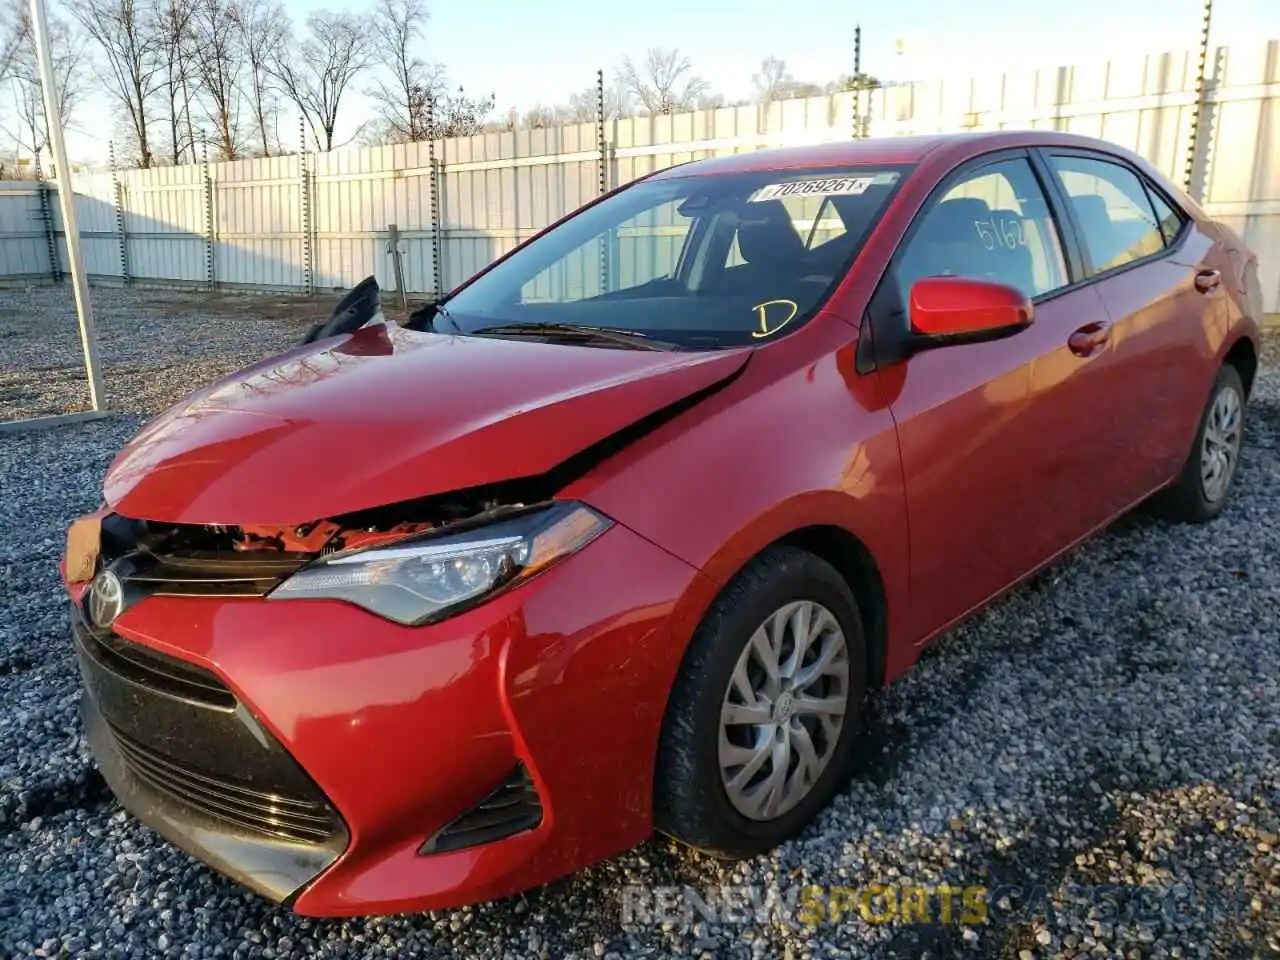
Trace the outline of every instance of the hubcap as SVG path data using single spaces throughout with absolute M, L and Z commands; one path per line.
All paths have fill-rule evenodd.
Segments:
M 1217 503 L 1225 497 L 1237 465 L 1242 438 L 1242 407 L 1240 397 L 1236 390 L 1229 386 L 1223 386 L 1214 397 L 1206 423 L 1201 454 L 1201 477 L 1203 494 L 1208 502 Z
M 789 603 L 773 613 L 754 633 L 738 659 L 723 700 L 719 737 L 720 776 L 730 802 L 740 814 L 754 820 L 771 820 L 789 811 L 805 798 L 833 757 L 849 704 L 849 657 L 846 639 L 835 617 L 823 606 L 810 600 Z

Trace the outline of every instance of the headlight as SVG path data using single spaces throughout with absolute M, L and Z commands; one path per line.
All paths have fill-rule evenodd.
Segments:
M 305 599 L 334 599 L 346 601 L 404 625 L 417 625 L 439 619 L 533 575 L 585 546 L 610 527 L 612 522 L 581 504 L 563 503 L 463 530 L 435 531 L 384 546 L 335 555 L 304 567 L 268 594 L 268 600 Z

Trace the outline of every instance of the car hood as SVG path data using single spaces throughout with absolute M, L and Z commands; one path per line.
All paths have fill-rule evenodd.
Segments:
M 530 341 L 413 332 L 380 323 L 346 336 L 309 344 L 250 367 L 199 390 L 149 423 L 114 459 L 103 486 L 108 506 L 122 514 L 157 521 L 204 524 L 296 524 L 401 501 L 512 479 L 537 476 L 640 419 L 733 376 L 746 361 L 750 349 L 696 353 L 601 348 Z

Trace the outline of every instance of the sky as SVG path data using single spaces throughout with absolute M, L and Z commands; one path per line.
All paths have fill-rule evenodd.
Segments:
M 444 64 L 451 84 L 463 86 L 469 94 L 496 94 L 498 117 L 510 110 L 566 101 L 570 94 L 594 84 L 599 67 L 609 76 L 626 55 L 641 57 L 649 46 L 678 47 L 716 91 L 732 100 L 752 95 L 752 74 L 766 56 L 783 58 L 796 79 L 823 83 L 851 71 L 855 25 L 862 25 L 863 70 L 883 80 L 917 79 L 944 73 L 961 74 L 1078 62 L 1115 54 L 1195 47 L 1204 10 L 1202 0 L 891 0 L 857 6 L 846 0 L 574 0 L 428 0 L 431 13 L 423 50 L 426 59 Z M 1214 45 L 1280 38 L 1280 0 L 1215 0 L 1212 39 Z M 111 105 L 98 97 L 79 108 L 67 144 L 72 159 L 101 162 L 111 133 Z M 286 7 L 299 23 L 313 10 L 325 8 L 368 11 L 370 0 L 285 0 Z M 340 119 L 339 140 L 350 135 L 371 104 L 361 96 L 353 96 Z M 292 131 L 297 121 L 280 125 Z

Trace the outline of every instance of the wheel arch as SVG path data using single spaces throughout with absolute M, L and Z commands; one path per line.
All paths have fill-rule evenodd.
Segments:
M 1258 365 L 1257 349 L 1252 339 L 1248 336 L 1241 335 L 1229 348 L 1224 357 L 1224 364 L 1233 366 L 1239 374 L 1244 388 L 1245 400 L 1249 398 L 1256 376 Z
M 769 545 L 788 545 L 803 549 L 830 564 L 839 574 L 854 595 L 861 620 L 866 648 L 868 686 L 872 688 L 884 685 L 887 654 L 887 618 L 888 604 L 881 572 L 871 552 L 859 538 L 845 528 L 836 525 L 818 524 L 795 530 Z
M 722 576 L 703 580 L 706 599 L 690 634 L 691 641 L 724 596 L 731 596 L 729 611 L 751 593 L 741 593 L 744 586 L 752 588 L 762 581 L 740 580 L 740 575 L 778 548 L 786 548 L 793 558 L 800 551 L 826 563 L 853 594 L 862 628 L 867 667 L 865 688 L 867 692 L 883 683 L 887 650 L 886 631 L 888 605 L 882 573 L 868 545 L 853 532 L 838 524 L 821 522 L 790 528 L 764 542 L 756 541 L 759 547 L 728 570 L 728 563 L 721 567 Z M 688 737 L 690 708 L 711 687 L 704 681 L 709 645 L 686 643 L 680 658 L 679 670 L 668 694 L 660 734 L 653 757 L 654 827 L 659 831 L 702 849 L 721 850 L 707 825 L 724 821 L 699 815 L 681 824 L 671 819 L 680 806 L 672 800 L 705 794 L 672 785 L 697 782 L 686 762 L 671 760 L 687 753 L 666 753 L 663 747 L 669 736 Z M 855 751 L 839 751 L 844 763 L 851 761 Z M 739 617 L 738 628 L 752 620 Z M 691 662 L 696 667 L 691 674 L 684 674 Z M 691 702 L 690 690 L 699 691 Z M 829 587 L 829 574 L 822 581 Z
M 783 544 L 803 549 L 830 564 L 839 574 L 854 595 L 862 625 L 867 655 L 867 683 L 870 688 L 883 686 L 887 673 L 889 638 L 889 616 L 892 569 L 880 561 L 866 539 L 822 511 L 804 510 L 789 514 L 789 523 L 780 523 L 777 512 L 768 521 L 753 526 L 751 535 L 745 532 L 721 549 L 702 569 L 707 576 L 693 609 L 686 606 L 682 612 L 687 634 L 682 660 L 687 651 L 688 642 L 715 602 L 741 572 L 769 549 Z

